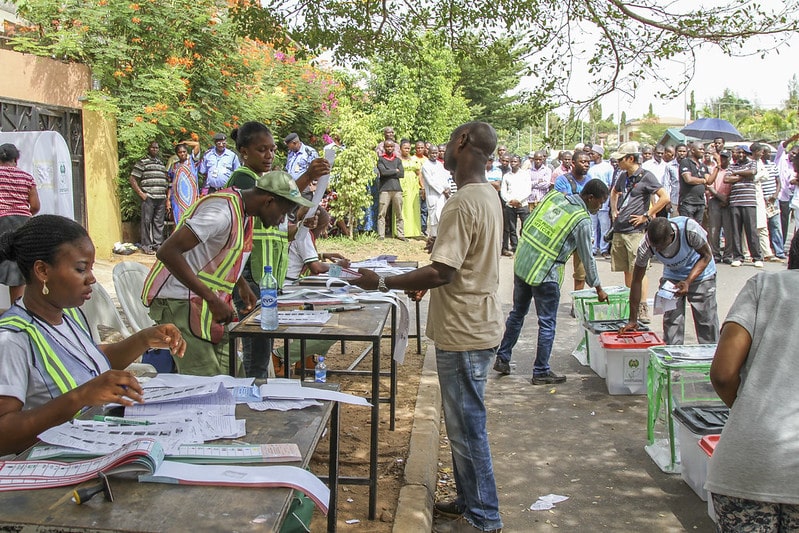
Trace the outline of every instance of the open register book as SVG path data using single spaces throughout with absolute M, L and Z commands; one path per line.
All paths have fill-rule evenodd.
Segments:
M 43 489 L 73 485 L 93 479 L 100 472 L 111 474 L 126 472 L 142 472 L 139 481 L 175 484 L 251 487 L 287 487 L 302 491 L 313 500 L 323 513 L 327 514 L 330 492 L 326 485 L 317 477 L 304 469 L 292 466 L 245 466 L 223 465 L 196 465 L 164 460 L 164 452 L 159 443 L 152 439 L 145 438 L 131 442 L 104 456 L 75 462 L 65 462 L 38 460 L 16 461 L 0 461 L 0 491 Z

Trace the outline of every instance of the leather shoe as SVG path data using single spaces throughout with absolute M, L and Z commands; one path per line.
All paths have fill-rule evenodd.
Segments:
M 457 503 L 453 500 L 449 500 L 445 501 L 435 502 L 434 506 L 434 510 L 437 515 L 443 516 L 449 518 L 455 519 L 459 517 L 463 514 L 463 509 L 457 505 Z
M 502 375 L 511 375 L 511 368 L 509 363 L 499 358 L 496 358 L 493 369 L 498 372 Z

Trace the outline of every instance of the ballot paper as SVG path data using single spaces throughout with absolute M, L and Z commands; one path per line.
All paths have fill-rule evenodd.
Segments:
M 139 482 L 150 482 L 174 484 L 253 487 L 290 487 L 303 492 L 312 499 L 323 513 L 327 515 L 330 495 L 328 487 L 314 474 L 304 469 L 292 466 L 242 466 L 220 465 L 194 465 L 164 460 L 152 475 L 143 475 L 139 477 Z
M 367 406 L 372 405 L 364 398 L 350 394 L 312 387 L 300 387 L 278 383 L 273 383 L 269 382 L 259 387 L 259 393 L 264 400 L 285 399 L 303 400 L 306 399 L 327 400 L 356 405 Z
M 676 296 L 677 286 L 673 283 L 671 281 L 665 280 L 663 284 L 655 294 L 653 310 L 653 315 L 659 315 L 672 310 L 676 309 L 678 296 Z
M 170 373 L 159 373 L 156 377 L 152 378 L 142 385 L 145 388 L 174 388 L 221 383 L 227 388 L 231 388 L 237 386 L 243 386 L 252 385 L 254 381 L 254 377 L 249 377 L 235 378 L 228 375 L 206 376 L 199 376 Z
M 292 311 L 278 311 L 278 321 L 279 325 L 309 326 L 310 325 L 324 325 L 329 321 L 332 315 L 328 311 L 324 310 L 315 311 L 311 310 L 294 310 Z M 260 311 L 255 314 L 256 315 L 250 319 L 256 322 L 260 322 Z
M 46 430 L 38 436 L 40 440 L 48 444 L 78 449 L 88 452 L 93 455 L 103 455 L 113 452 L 122 446 L 143 438 L 148 438 L 158 442 L 164 450 L 176 450 L 181 444 L 190 443 L 202 443 L 203 440 L 196 426 L 173 423 L 159 423 L 143 426 L 96 424 L 82 424 L 71 421 Z
M 266 400 L 262 401 L 256 401 L 246 402 L 251 409 L 257 411 L 264 411 L 271 410 L 285 412 L 285 411 L 303 409 L 307 407 L 324 405 L 320 402 L 315 400 Z
M 178 413 L 190 412 L 226 416 L 233 416 L 235 412 L 235 404 L 232 393 L 221 382 L 198 385 L 149 390 L 144 393 L 145 404 L 136 404 L 125 408 L 125 415 L 135 417 L 150 417 Z
M 311 218 L 315 216 L 319 205 L 324 196 L 329 184 L 330 174 L 326 174 L 318 179 L 312 200 L 311 201 L 314 205 L 309 209 L 303 219 L 303 221 Z M 302 223 L 297 225 L 297 231 L 295 235 L 295 240 L 300 241 L 305 238 L 310 229 Z M 332 149 L 328 149 L 324 151 L 324 156 L 332 168 L 336 155 L 336 151 Z

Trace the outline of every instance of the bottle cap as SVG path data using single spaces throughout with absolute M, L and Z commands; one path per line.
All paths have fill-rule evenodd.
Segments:
M 272 272 L 272 266 L 264 266 L 264 273 L 267 274 L 267 273 L 271 274 Z

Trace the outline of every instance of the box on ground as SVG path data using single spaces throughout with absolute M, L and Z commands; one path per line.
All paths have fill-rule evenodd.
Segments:
M 664 345 L 662 340 L 655 332 L 632 332 L 623 334 L 606 332 L 600 334 L 600 341 L 605 355 L 607 372 L 606 381 L 609 394 L 620 395 L 647 394 L 647 372 L 650 347 Z
M 599 336 L 603 333 L 612 333 L 617 332 L 629 322 L 625 317 L 624 319 L 602 320 L 593 320 L 584 322 L 583 326 L 585 330 L 584 337 L 588 363 L 596 374 L 603 378 L 606 378 L 606 361 L 603 347 L 601 345 Z M 638 322 L 638 331 L 651 331 L 648 327 Z
M 706 435 L 701 438 L 699 442 L 700 447 L 704 453 L 706 462 L 706 469 L 712 456 L 721 435 Z M 716 523 L 716 516 L 711 492 L 707 492 L 708 514 L 712 521 Z
M 613 286 L 604 288 L 608 296 L 608 302 L 599 302 L 595 289 L 585 289 L 571 292 L 576 317 L 580 323 L 588 321 L 599 320 L 626 319 L 629 315 L 629 288 L 621 286 Z
M 679 439 L 673 424 L 673 409 L 686 405 L 709 404 L 724 405 L 713 388 L 709 378 L 709 370 L 717 345 L 668 345 L 650 348 L 647 391 L 648 399 L 647 430 L 647 444 L 644 449 L 662 471 L 668 473 L 680 473 Z
M 681 477 L 697 494 L 703 501 L 707 501 L 707 492 L 704 488 L 707 475 L 708 456 L 700 447 L 700 440 L 702 436 L 720 434 L 729 415 L 729 408 L 724 405 L 706 405 L 704 406 L 686 406 L 676 408 L 673 413 L 678 430 L 680 447 Z

